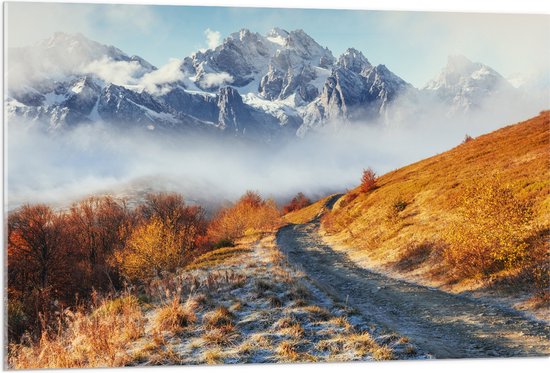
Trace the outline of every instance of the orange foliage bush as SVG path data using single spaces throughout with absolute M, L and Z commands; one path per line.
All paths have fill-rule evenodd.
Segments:
M 376 174 L 370 167 L 364 170 L 363 171 L 363 172 L 361 180 L 361 191 L 365 193 L 370 191 L 374 189 L 376 185 Z
M 229 207 L 221 209 L 214 218 L 209 226 L 208 233 L 209 237 L 215 242 L 225 241 L 230 242 L 239 237 L 247 233 L 259 232 L 268 230 L 273 228 L 280 222 L 280 214 L 274 201 L 270 200 L 263 200 L 257 192 L 248 191 L 233 205 Z
M 312 204 L 311 200 L 307 198 L 304 194 L 300 192 L 294 197 L 291 200 L 288 204 L 283 207 L 283 214 L 285 214 L 289 213 L 293 211 L 299 210 Z
M 115 257 L 123 275 L 130 281 L 148 281 L 156 276 L 160 277 L 163 272 L 174 272 L 183 265 L 185 258 L 185 253 L 181 250 L 184 245 L 184 236 L 171 229 L 170 225 L 165 223 L 157 217 L 153 217 L 150 221 L 134 229 L 127 242 L 124 248 L 116 253 Z

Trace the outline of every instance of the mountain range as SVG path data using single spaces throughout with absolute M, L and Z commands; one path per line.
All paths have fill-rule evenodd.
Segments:
M 5 108 L 10 122 L 20 119 L 38 123 L 51 131 L 73 127 L 83 123 L 101 121 L 123 127 L 136 127 L 151 131 L 176 131 L 204 133 L 257 139 L 268 141 L 278 138 L 301 136 L 329 125 L 339 126 L 362 121 L 388 122 L 403 105 L 419 112 L 427 106 L 438 105 L 446 116 L 467 115 L 482 107 L 488 99 L 501 99 L 516 102 L 530 99 L 521 89 L 515 87 L 496 71 L 485 65 L 473 62 L 462 56 L 451 56 L 439 75 L 422 88 L 416 88 L 383 65 L 374 65 L 358 50 L 350 48 L 336 58 L 328 48 L 322 46 L 302 30 L 286 31 L 275 27 L 265 35 L 243 29 L 230 35 L 215 49 L 202 50 L 180 60 L 173 60 L 163 67 L 157 68 L 139 56 L 130 56 L 115 47 L 103 45 L 78 34 L 56 33 L 50 38 L 28 47 L 9 48 L 7 56 L 8 80 Z

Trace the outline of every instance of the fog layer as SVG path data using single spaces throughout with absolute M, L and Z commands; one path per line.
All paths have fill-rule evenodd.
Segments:
M 369 167 L 382 174 L 459 145 L 466 134 L 476 136 L 537 114 L 532 108 L 530 112 L 516 110 L 514 115 L 500 115 L 498 110 L 485 110 L 474 119 L 464 120 L 432 119 L 429 113 L 417 116 L 416 120 L 400 120 L 391 125 L 381 125 L 373 123 L 339 124 L 316 133 L 281 144 L 246 143 L 228 137 L 213 139 L 166 136 L 152 132 L 121 130 L 107 123 L 98 123 L 53 133 L 43 131 L 40 126 L 10 121 L 7 133 L 7 192 L 8 210 L 25 203 L 43 202 L 62 207 L 89 194 L 108 193 L 135 199 L 147 191 L 173 191 L 182 193 L 186 199 L 210 206 L 237 198 L 247 190 L 256 190 L 266 197 L 272 197 L 282 202 L 301 191 L 312 198 L 321 197 L 329 193 L 341 192 L 358 185 L 363 169 Z

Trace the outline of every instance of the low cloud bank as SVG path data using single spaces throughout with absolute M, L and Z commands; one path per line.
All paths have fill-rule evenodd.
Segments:
M 460 122 L 445 119 L 429 120 L 430 115 L 419 116 L 417 121 L 405 120 L 393 126 L 383 126 L 372 123 L 362 123 L 335 127 L 281 144 L 268 145 L 248 143 L 229 138 L 213 139 L 165 136 L 149 132 L 124 131 L 105 123 L 80 126 L 60 133 L 48 133 L 33 125 L 10 122 L 7 140 L 7 186 L 8 208 L 12 209 L 24 203 L 44 202 L 59 206 L 65 206 L 77 199 L 96 193 L 109 193 L 136 199 L 146 191 L 161 190 L 181 192 L 188 200 L 212 206 L 238 197 L 248 189 L 257 190 L 263 195 L 283 201 L 300 191 L 313 198 L 354 187 L 358 185 L 362 170 L 371 166 L 379 175 L 424 158 L 440 153 L 460 144 L 466 134 L 476 136 L 529 117 L 538 113 L 516 113 L 517 117 L 493 115 L 485 110 L 478 118 Z

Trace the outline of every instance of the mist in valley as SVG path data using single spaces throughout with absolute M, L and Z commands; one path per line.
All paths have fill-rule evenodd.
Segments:
M 333 123 L 307 134 L 303 139 L 298 137 L 272 143 L 254 142 L 228 136 L 220 137 L 193 136 L 182 133 L 174 134 L 125 128 L 109 123 L 98 122 L 51 132 L 39 124 L 12 120 L 7 130 L 7 201 L 9 211 L 25 203 L 46 203 L 62 208 L 77 200 L 93 194 L 107 194 L 128 199 L 130 203 L 137 201 L 148 192 L 165 191 L 181 193 L 188 202 L 201 204 L 212 210 L 221 204 L 235 200 L 247 190 L 256 191 L 283 204 L 300 191 L 313 200 L 334 192 L 343 192 L 358 185 L 362 170 L 370 166 L 380 175 L 424 158 L 440 153 L 460 144 L 466 134 L 474 137 L 537 114 L 543 107 L 511 107 L 509 103 L 489 102 L 490 106 L 467 118 L 448 119 L 436 109 L 413 114 L 405 110 L 393 110 L 394 118 L 384 123 Z

